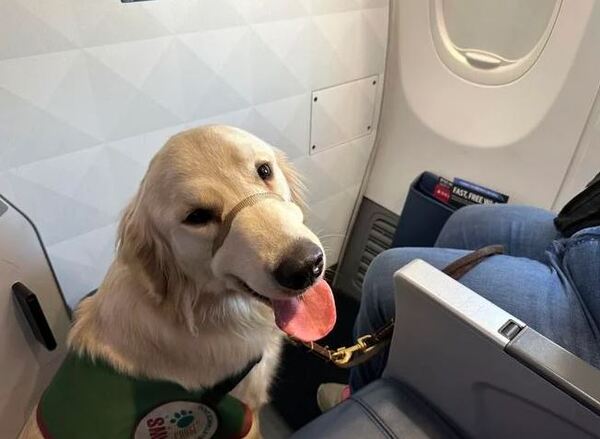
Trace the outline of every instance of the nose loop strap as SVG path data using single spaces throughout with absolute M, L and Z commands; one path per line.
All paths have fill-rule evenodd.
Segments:
M 224 218 L 217 235 L 213 243 L 212 251 L 213 257 L 223 244 L 230 230 L 232 222 L 239 213 L 244 209 L 267 199 L 275 199 L 281 201 L 285 201 L 279 194 L 271 192 L 266 192 L 262 193 L 256 193 L 243 199 L 230 210 Z

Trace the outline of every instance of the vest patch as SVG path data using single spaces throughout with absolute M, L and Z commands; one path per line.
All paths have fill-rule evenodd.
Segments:
M 211 439 L 217 430 L 218 424 L 217 414 L 209 407 L 201 403 L 186 401 L 174 401 L 159 406 L 152 410 L 139 421 L 134 435 L 134 439 Z

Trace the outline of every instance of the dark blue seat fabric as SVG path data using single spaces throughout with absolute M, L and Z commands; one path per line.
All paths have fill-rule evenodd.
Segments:
M 339 405 L 319 417 L 291 436 L 295 439 L 312 439 L 317 438 L 340 439 L 354 438 L 377 439 L 382 438 L 439 439 L 453 439 L 459 437 L 445 421 L 419 397 L 396 381 L 383 378 L 370 384 Z

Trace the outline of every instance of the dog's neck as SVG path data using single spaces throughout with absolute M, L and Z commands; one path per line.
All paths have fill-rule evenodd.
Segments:
M 260 355 L 273 339 L 278 339 L 272 311 L 266 306 L 243 293 L 209 291 L 203 294 L 196 291 L 184 291 L 170 292 L 171 297 L 159 302 L 147 292 L 128 265 L 117 259 L 112 265 L 104 281 L 96 295 L 84 300 L 77 310 L 75 322 L 70 335 L 71 348 L 95 357 L 101 357 L 121 371 L 132 374 L 174 381 L 188 388 L 208 387 L 234 373 L 242 366 Z M 210 288 L 217 288 L 219 284 L 212 282 Z

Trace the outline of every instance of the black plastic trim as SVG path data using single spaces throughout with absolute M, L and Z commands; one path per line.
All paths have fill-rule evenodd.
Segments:
M 20 282 L 16 282 L 12 287 L 13 292 L 24 314 L 35 337 L 43 346 L 50 351 L 54 350 L 57 346 L 56 340 L 49 325 L 42 308 L 34 292 Z

